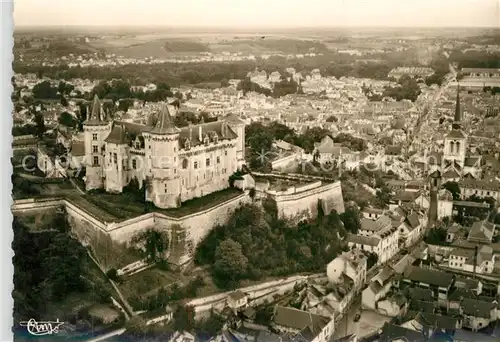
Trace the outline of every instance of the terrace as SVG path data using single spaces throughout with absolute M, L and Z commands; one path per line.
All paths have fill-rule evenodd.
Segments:
M 109 221 L 121 221 L 136 217 L 148 212 L 158 212 L 171 217 L 179 218 L 209 209 L 227 201 L 233 199 L 242 194 L 241 191 L 235 188 L 228 188 L 226 189 L 212 193 L 202 197 L 196 198 L 183 202 L 180 208 L 164 209 L 156 208 L 150 204 L 146 204 L 131 194 L 125 193 L 118 194 L 104 193 L 97 195 L 88 194 L 81 196 L 82 200 L 78 201 L 85 206 L 84 207 L 94 211 L 98 210 L 108 217 L 114 217 Z

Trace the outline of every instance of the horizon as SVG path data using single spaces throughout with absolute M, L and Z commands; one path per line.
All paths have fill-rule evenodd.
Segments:
M 421 0 L 417 2 L 410 2 L 395 0 L 310 0 L 306 3 L 286 0 L 253 1 L 241 0 L 219 0 L 216 7 L 211 0 L 186 0 L 174 3 L 168 1 L 150 0 L 88 0 L 84 2 L 69 2 L 61 0 L 51 0 L 50 4 L 36 0 L 17 0 L 14 5 L 14 20 L 16 28 L 27 27 L 165 27 L 180 28 L 189 27 L 212 28 L 225 28 L 249 30 L 260 28 L 272 29 L 283 28 L 316 28 L 323 27 L 346 28 L 360 27 L 377 28 L 496 28 L 500 27 L 500 3 L 495 0 Z

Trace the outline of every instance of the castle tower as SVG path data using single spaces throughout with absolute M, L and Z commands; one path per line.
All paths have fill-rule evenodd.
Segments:
M 108 136 L 111 129 L 111 123 L 105 119 L 99 98 L 95 94 L 92 105 L 90 115 L 83 124 L 84 136 L 85 157 L 84 164 L 86 167 L 86 190 L 102 188 L 104 181 L 103 179 L 105 175 L 103 171 L 104 161 L 104 139 Z
M 433 228 L 438 218 L 438 195 L 441 185 L 441 173 L 436 170 L 430 176 L 430 203 L 428 215 L 428 227 Z
M 122 192 L 124 187 L 129 183 L 129 147 L 127 134 L 123 124 L 118 125 L 114 125 L 110 133 L 105 140 L 106 146 L 104 159 L 105 165 L 105 187 L 107 192 Z
M 235 132 L 237 133 L 238 137 L 237 147 L 236 151 L 237 155 L 237 166 L 240 170 L 245 163 L 245 122 L 235 115 L 231 114 L 224 119 Z
M 163 104 L 161 111 L 156 124 L 147 135 L 146 149 L 147 153 L 146 159 L 148 159 L 151 166 L 150 173 L 150 183 L 147 189 L 147 200 L 152 201 L 158 208 L 172 208 L 179 207 L 181 203 L 181 195 L 180 178 L 178 170 L 179 134 L 180 130 L 175 126 L 169 112 L 167 105 Z

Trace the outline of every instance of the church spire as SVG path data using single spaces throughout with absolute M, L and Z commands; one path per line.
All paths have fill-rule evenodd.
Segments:
M 179 132 L 179 129 L 174 125 L 173 120 L 170 114 L 166 103 L 163 103 L 158 119 L 155 126 L 154 127 L 151 131 L 151 133 L 156 134 L 164 135 L 165 134 L 174 134 Z

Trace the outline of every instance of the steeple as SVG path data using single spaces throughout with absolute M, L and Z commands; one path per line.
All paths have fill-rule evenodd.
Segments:
M 460 98 L 459 94 L 460 88 L 458 84 L 457 86 L 456 105 L 455 109 L 454 122 L 456 124 L 460 124 L 462 120 L 462 112 L 460 102 Z
M 87 117 L 86 124 L 95 125 L 105 124 L 105 122 L 102 117 L 102 110 L 101 103 L 97 95 L 97 93 L 94 97 L 92 105 L 91 110 L 90 116 Z
M 174 125 L 173 120 L 170 114 L 166 103 L 163 103 L 158 119 L 154 127 L 151 131 L 152 134 L 166 135 L 171 134 L 177 134 L 180 130 Z

